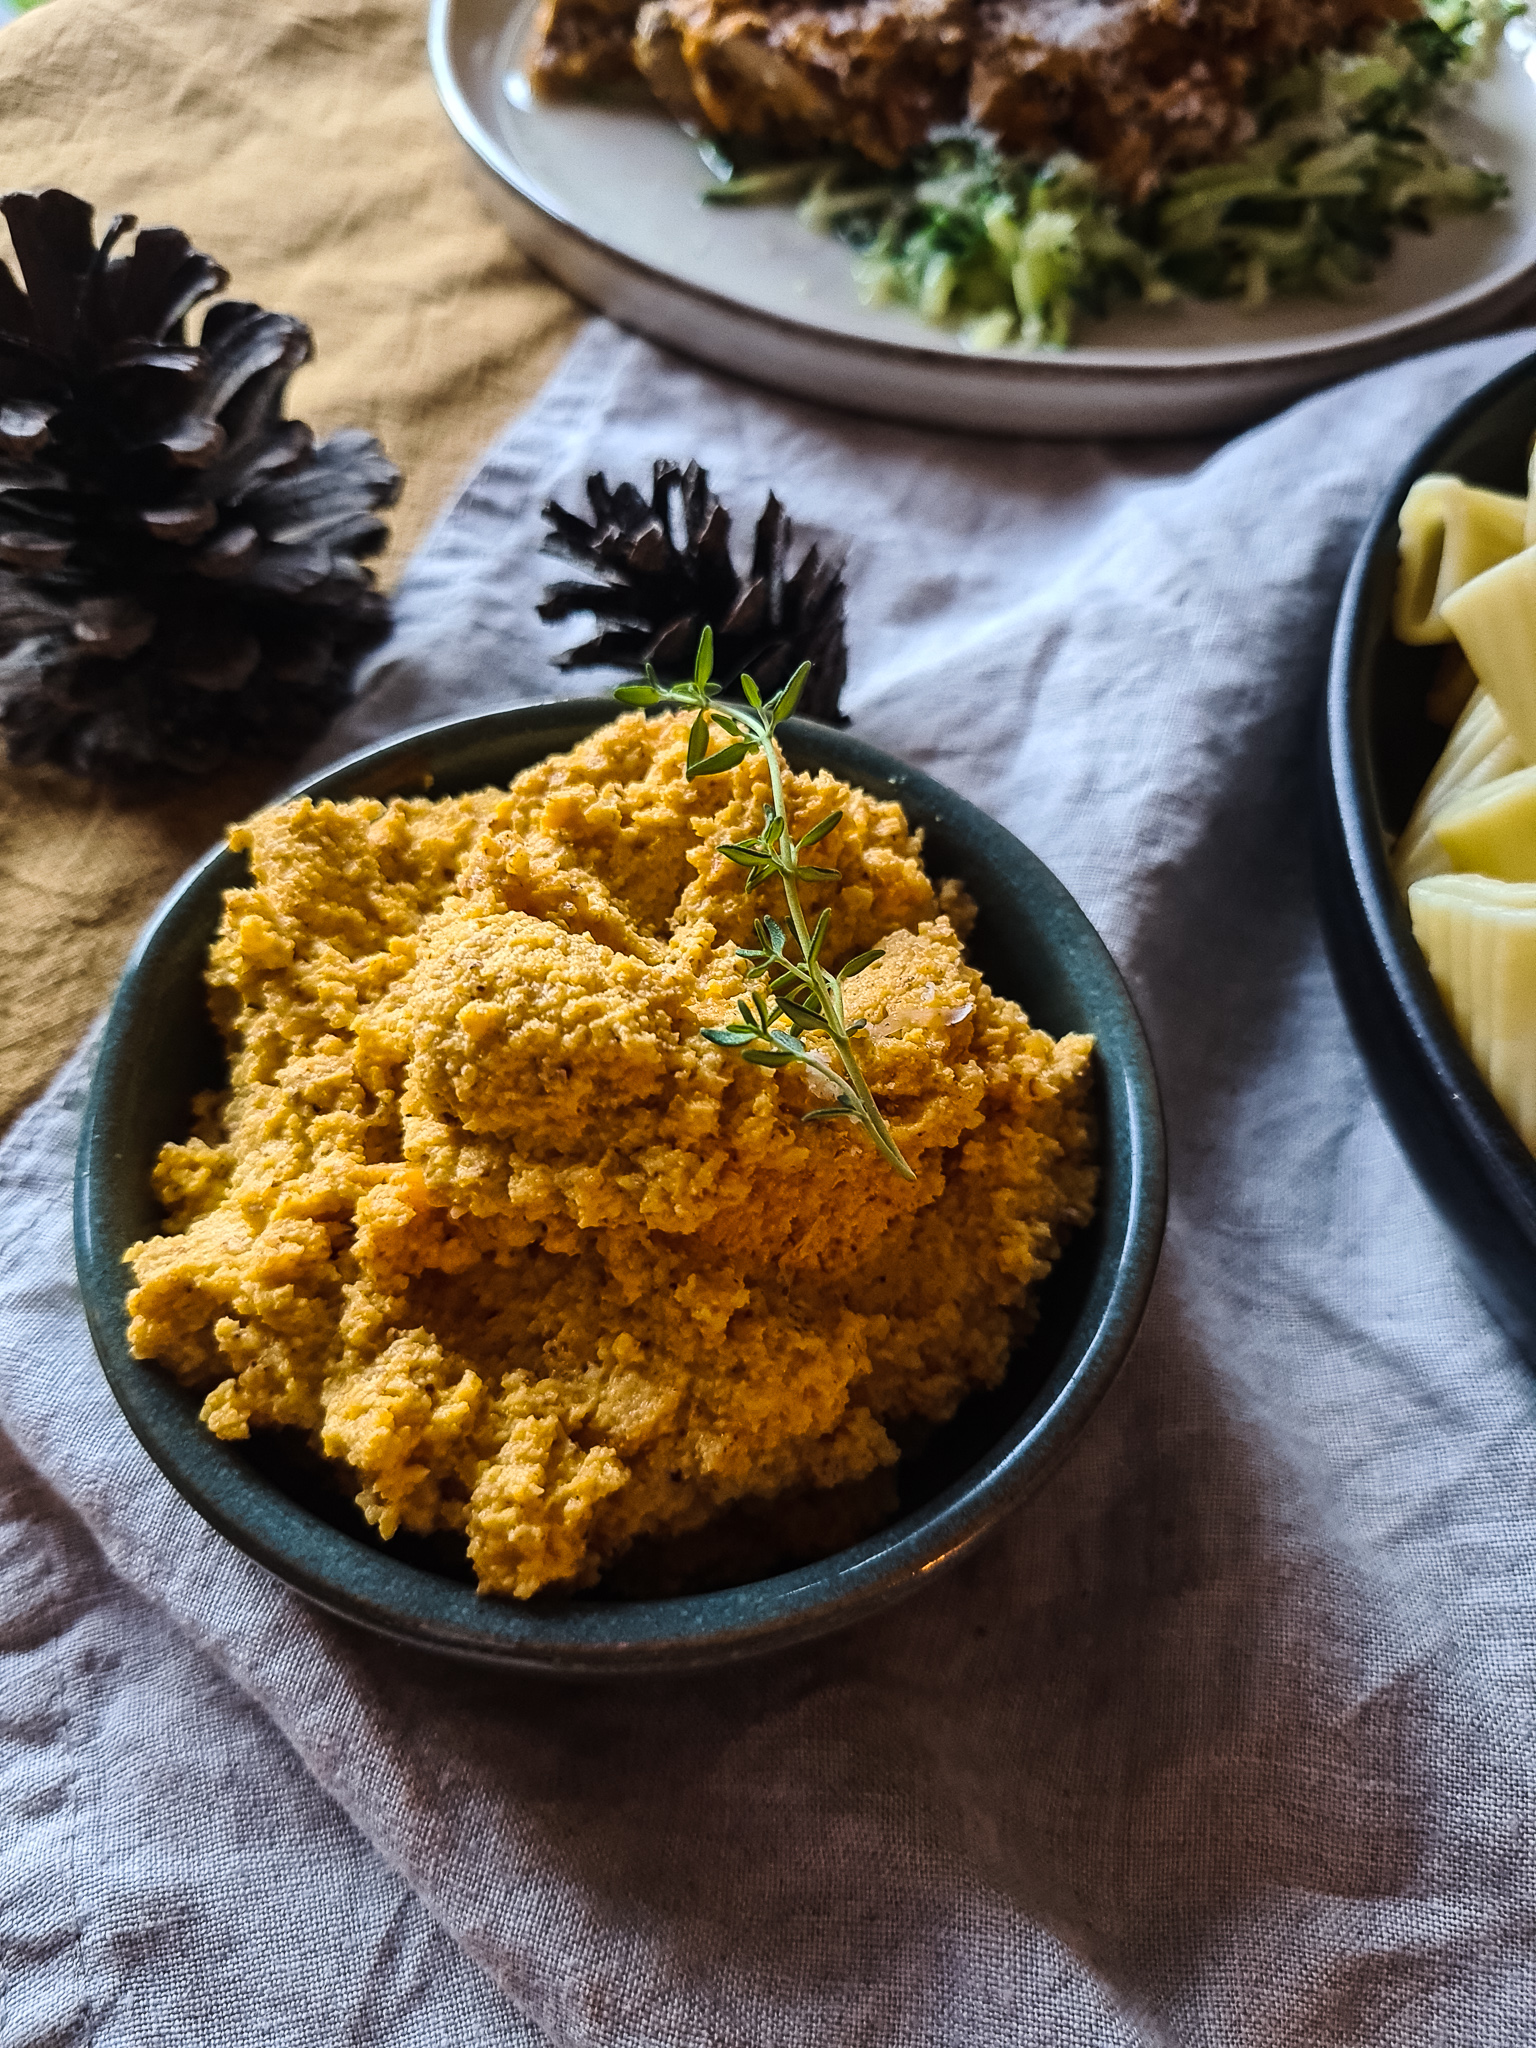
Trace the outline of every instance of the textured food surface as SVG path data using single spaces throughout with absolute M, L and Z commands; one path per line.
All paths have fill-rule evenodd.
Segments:
M 1066 149 L 1097 165 L 1111 184 L 1142 198 L 1172 169 L 1236 155 L 1256 134 L 1250 99 L 1257 80 L 1310 54 L 1356 47 L 1389 22 L 1413 18 L 1418 0 L 978 0 L 862 0 L 862 4 L 817 7 L 800 0 L 649 0 L 625 13 L 623 0 L 543 0 L 529 70 L 538 90 L 552 97 L 586 89 L 600 39 L 605 79 L 628 67 L 620 48 L 633 35 L 633 61 L 662 103 L 681 121 L 726 135 L 774 138 L 790 146 L 843 143 L 892 168 L 936 126 L 966 114 L 1010 151 L 1041 160 Z
M 879 164 L 893 168 L 939 124 L 963 114 L 973 15 L 970 0 L 863 0 L 863 4 L 826 8 L 779 0 L 756 6 L 737 0 L 648 0 L 638 15 L 633 57 L 658 98 L 680 121 L 725 135 L 772 138 L 790 145 L 843 142 Z
M 632 41 L 636 15 L 635 0 L 541 0 L 535 19 L 533 47 L 528 74 L 539 93 L 551 99 L 570 98 L 633 77 Z
M 883 944 L 884 957 L 847 980 L 849 1015 L 868 1019 L 865 1072 L 916 1179 L 901 1181 L 850 1123 L 801 1121 L 819 1103 L 804 1069 L 760 1069 L 701 1037 L 700 1026 L 731 1021 L 746 985 L 736 951 L 764 906 L 718 849 L 760 825 L 767 773 L 759 761 L 688 784 L 685 721 L 632 715 L 496 790 L 460 797 L 285 804 L 232 835 L 250 853 L 253 886 L 229 893 L 207 976 L 232 1067 L 228 1094 L 200 1099 L 196 1134 L 164 1149 L 155 1174 L 167 1232 L 132 1249 L 131 1345 L 206 1395 L 203 1418 L 223 1438 L 273 1424 L 299 1430 L 340 1469 L 380 1532 L 461 1533 L 482 1590 L 520 1595 L 589 1585 L 638 1540 L 678 1539 L 777 1497 L 791 1547 L 811 1505 L 875 1500 L 905 1430 L 947 1418 L 970 1389 L 997 1384 L 1065 1231 L 1089 1217 L 1095 1184 L 1087 1038 L 1053 1040 L 988 989 L 962 953 L 970 903 L 953 884 L 934 888 L 901 810 L 820 775 L 788 778 L 792 829 L 845 812 L 818 852 L 842 886 L 809 890 L 811 912 L 831 908 L 828 965 Z
M 1355 47 L 1389 22 L 1416 14 L 1418 0 L 980 0 L 969 99 L 970 116 L 1010 151 L 1041 159 L 1064 147 L 1097 166 L 1109 182 L 1137 198 L 1146 197 L 1169 171 L 1234 156 L 1256 137 L 1251 101 L 1255 82 L 1311 54 Z

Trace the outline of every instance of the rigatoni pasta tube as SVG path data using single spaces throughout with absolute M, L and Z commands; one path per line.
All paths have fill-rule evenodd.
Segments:
M 1480 687 L 1469 701 L 1423 789 L 1392 854 L 1393 873 L 1400 889 L 1406 890 L 1416 879 L 1450 870 L 1453 863 L 1432 829 L 1441 813 L 1467 793 L 1484 787 L 1528 765 L 1509 734 L 1503 717 L 1487 692 Z
M 1516 743 L 1529 763 L 1536 764 L 1536 551 L 1522 551 L 1473 579 L 1445 599 L 1442 612 L 1478 677 L 1501 712 Z
M 1432 828 L 1456 872 L 1481 874 L 1509 882 L 1536 883 L 1536 768 L 1525 768 L 1453 799 L 1435 819 Z
M 1453 631 L 1442 614 L 1445 601 L 1463 586 L 1526 546 L 1527 500 L 1471 486 L 1449 475 L 1430 475 L 1417 480 L 1408 493 L 1400 513 L 1399 570 L 1394 601 L 1393 628 L 1398 639 L 1410 644 L 1431 644 L 1450 640 Z
M 1414 934 L 1458 1032 L 1495 1097 L 1529 1149 L 1536 1153 L 1536 885 L 1506 882 L 1479 875 L 1445 875 L 1416 882 L 1407 893 Z

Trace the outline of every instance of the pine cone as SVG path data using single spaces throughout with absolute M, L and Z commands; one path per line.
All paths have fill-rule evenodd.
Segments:
M 175 228 L 144 229 L 126 258 L 110 252 L 135 220 L 116 215 L 96 248 L 90 205 L 56 189 L 0 198 L 26 291 L 0 263 L 0 723 L 12 763 L 54 762 L 83 775 L 119 783 L 207 773 L 241 751 L 292 752 L 318 733 L 348 696 L 353 662 L 388 629 L 388 605 L 360 558 L 381 548 L 388 534 L 376 511 L 397 497 L 400 477 L 372 436 L 346 429 L 316 447 L 307 425 L 281 417 L 287 382 L 312 349 L 302 321 L 230 299 L 210 308 L 195 346 L 183 332 L 188 310 L 227 284 L 225 272 Z
M 548 587 L 537 613 L 549 623 L 586 611 L 605 624 L 604 632 L 558 658 L 562 669 L 607 666 L 637 671 L 650 662 L 665 678 L 691 669 L 698 636 L 707 623 L 714 631 L 715 674 L 731 686 L 748 672 L 765 693 L 779 688 L 804 660 L 813 664 L 800 704 L 802 713 L 830 724 L 846 724 L 837 707 L 846 672 L 843 565 L 810 548 L 792 575 L 785 573 L 792 540 L 791 522 L 772 493 L 756 525 L 751 573 L 744 583 L 731 560 L 729 515 L 711 491 L 704 469 L 659 460 L 649 501 L 630 483 L 611 491 L 603 474 L 589 478 L 590 524 L 551 501 L 543 510 L 551 529 L 544 549 L 601 573 L 604 582 L 559 582 Z

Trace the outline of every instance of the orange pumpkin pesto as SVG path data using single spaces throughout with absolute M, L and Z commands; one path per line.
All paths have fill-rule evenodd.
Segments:
M 793 831 L 844 811 L 817 855 L 842 881 L 805 891 L 809 914 L 830 907 L 829 966 L 880 945 L 885 957 L 848 980 L 847 1013 L 869 1021 L 861 1064 L 916 1181 L 902 1181 L 853 1124 L 802 1122 L 824 1084 L 801 1068 L 762 1069 L 700 1037 L 701 1026 L 733 1021 L 747 985 L 736 950 L 765 906 L 718 848 L 760 826 L 768 776 L 760 758 L 689 784 L 686 718 L 633 714 L 497 789 L 455 797 L 284 803 L 230 834 L 251 859 L 252 886 L 229 892 L 206 976 L 231 1066 L 228 1091 L 198 1098 L 194 1136 L 164 1148 L 155 1172 L 165 1232 L 132 1248 L 131 1347 L 204 1395 L 202 1419 L 224 1439 L 274 1427 L 298 1431 L 336 1467 L 377 1531 L 460 1534 L 482 1591 L 518 1597 L 589 1586 L 636 1544 L 703 1530 L 740 1502 L 797 1517 L 892 1466 L 913 1426 L 946 1420 L 970 1390 L 997 1384 L 1065 1233 L 1091 1214 L 1096 1177 L 1087 1037 L 1052 1039 L 987 988 L 962 951 L 972 906 L 955 884 L 934 888 L 902 811 L 822 774 L 787 776 Z

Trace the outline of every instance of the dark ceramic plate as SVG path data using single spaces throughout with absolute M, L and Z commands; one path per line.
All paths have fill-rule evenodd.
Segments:
M 201 975 L 225 890 L 247 880 L 244 859 L 218 851 L 192 870 L 146 931 L 127 966 L 108 1019 L 82 1130 L 76 1181 L 76 1255 L 88 1319 L 107 1375 L 131 1426 L 173 1484 L 221 1533 L 319 1605 L 402 1640 L 495 1663 L 564 1674 L 678 1668 L 732 1659 L 841 1626 L 890 1602 L 976 1542 L 1054 1467 L 1123 1359 L 1143 1311 L 1160 1247 L 1165 1197 L 1164 1151 L 1155 1077 L 1135 1012 L 1113 963 L 1081 911 L 1051 874 L 1000 826 L 935 782 L 850 737 L 796 719 L 783 729 L 788 757 L 900 802 L 926 833 L 931 871 L 963 878 L 981 909 L 972 955 L 996 989 L 1019 1000 L 1044 1029 L 1096 1034 L 1104 1182 L 1096 1221 L 1073 1242 L 1042 1291 L 1041 1321 L 999 1391 L 973 1398 L 901 1473 L 901 1512 L 880 1533 L 819 1563 L 724 1590 L 646 1602 L 586 1597 L 525 1603 L 477 1597 L 467 1572 L 406 1537 L 385 1546 L 272 1436 L 238 1447 L 218 1441 L 197 1421 L 197 1401 L 126 1351 L 123 1250 L 159 1227 L 149 1174 L 161 1143 L 186 1134 L 191 1094 L 222 1080 L 222 1056 L 205 1012 Z M 547 753 L 567 749 L 615 714 L 611 701 L 593 699 L 521 708 L 427 728 L 355 756 L 303 787 L 333 797 L 455 791 L 501 783 Z
M 1426 471 L 1452 472 L 1475 484 L 1519 493 L 1525 490 L 1525 457 L 1536 422 L 1536 361 L 1533 355 L 1474 394 L 1411 455 L 1383 499 L 1360 545 L 1344 593 L 1332 651 L 1316 810 L 1319 899 L 1334 973 L 1360 1049 L 1395 1134 L 1450 1229 L 1492 1311 L 1526 1355 L 1536 1360 L 1536 1165 L 1464 1050 L 1430 977 L 1387 865 L 1387 837 L 1400 831 L 1447 735 L 1424 716 L 1424 698 L 1441 650 L 1406 648 L 1391 635 L 1390 612 L 1396 571 L 1398 514 L 1411 483 Z

